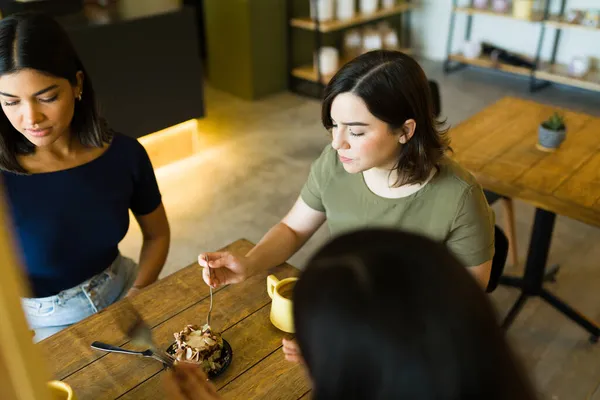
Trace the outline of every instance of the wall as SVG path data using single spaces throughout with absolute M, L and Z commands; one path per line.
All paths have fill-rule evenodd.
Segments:
M 452 4 L 452 0 L 419 0 L 420 5 L 414 13 L 412 22 L 413 38 L 417 52 L 426 58 L 437 60 L 443 60 L 446 56 L 446 47 Z M 510 50 L 534 56 L 536 50 L 541 24 L 532 23 L 500 17 L 478 15 L 473 17 L 472 39 L 487 41 Z M 568 63 L 573 56 L 582 55 L 594 57 L 600 60 L 600 31 L 596 32 L 583 29 L 565 29 L 562 34 L 556 60 L 561 63 Z M 454 51 L 458 51 L 463 42 L 466 24 L 466 14 L 457 14 L 456 18 L 454 42 L 455 46 Z M 577 8 L 581 9 L 592 8 L 600 9 L 600 0 L 568 0 L 566 9 Z M 552 49 L 555 29 L 547 26 L 541 59 L 549 59 Z M 559 13 L 561 0 L 551 0 L 551 12 Z M 469 1 L 461 1 L 458 5 L 467 5 Z
M 286 2 L 281 0 L 213 0 L 204 2 L 205 29 L 207 48 L 208 79 L 213 87 L 249 100 L 285 90 L 287 86 L 286 47 Z

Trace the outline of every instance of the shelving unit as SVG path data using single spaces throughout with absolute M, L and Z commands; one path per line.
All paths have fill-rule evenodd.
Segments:
M 592 70 L 585 76 L 581 78 L 572 77 L 568 73 L 568 67 L 564 65 L 556 64 L 552 65 L 544 66 L 534 72 L 537 79 L 556 83 L 576 87 L 587 90 L 600 92 L 600 71 L 596 70 Z
M 543 13 L 538 13 L 534 15 L 530 18 L 519 18 L 514 16 L 509 12 L 504 13 L 491 10 L 484 10 L 472 7 L 460 7 L 454 6 L 454 12 L 459 13 L 463 13 L 469 15 L 489 15 L 508 18 L 512 19 L 516 19 L 531 22 L 538 22 L 543 20 Z
M 484 68 L 492 69 L 517 75 L 529 77 L 529 85 L 532 92 L 543 88 L 552 83 L 556 83 L 593 91 L 600 92 L 600 71 L 596 70 L 590 72 L 582 78 L 571 77 L 568 72 L 568 67 L 556 63 L 556 57 L 563 29 L 580 29 L 595 33 L 600 33 L 600 28 L 568 23 L 564 19 L 567 0 L 561 0 L 560 14 L 556 15 L 549 15 L 550 0 L 545 0 L 543 12 L 535 14 L 530 18 L 524 19 L 515 17 L 509 13 L 501 13 L 490 10 L 482 10 L 472 7 L 458 7 L 457 0 L 453 0 L 453 10 L 451 18 L 447 47 L 447 57 L 444 67 L 446 74 L 455 71 L 469 65 Z M 524 21 L 530 23 L 539 24 L 540 30 L 537 47 L 532 60 L 534 68 L 526 68 L 495 62 L 488 57 L 482 56 L 476 59 L 471 59 L 459 54 L 452 54 L 452 45 L 454 33 L 455 18 L 458 13 L 467 14 L 467 25 L 465 35 L 465 40 L 470 40 L 474 15 L 488 15 Z M 549 62 L 543 63 L 540 58 L 547 27 L 555 28 L 552 52 Z
M 494 62 L 490 57 L 482 56 L 474 59 L 465 57 L 465 56 L 458 54 L 454 54 L 449 56 L 449 60 L 462 64 L 466 64 L 479 67 L 499 70 L 504 72 L 516 74 L 516 75 L 529 76 L 531 70 L 527 68 L 515 66 L 507 64 L 499 63 Z
M 315 97 L 320 97 L 324 88 L 334 74 L 326 75 L 322 74 L 313 60 L 300 65 L 293 65 L 292 51 L 293 53 L 292 36 L 297 29 L 313 32 L 314 36 L 313 55 L 323 42 L 323 35 L 332 33 L 393 17 L 399 17 L 402 31 L 398 34 L 401 42 L 399 50 L 410 54 L 410 11 L 417 6 L 410 0 L 397 0 L 398 4 L 391 8 L 381 9 L 369 14 L 362 14 L 357 12 L 353 18 L 346 20 L 319 21 L 316 14 L 312 18 L 289 15 L 288 54 L 289 88 L 294 92 Z M 339 63 L 340 67 L 350 60 L 343 58 L 343 53 Z M 293 9 L 293 0 L 288 0 L 288 11 Z M 316 9 L 316 0 L 308 0 L 314 4 Z
M 560 16 L 552 16 L 546 21 L 545 21 L 548 26 L 550 26 L 561 29 L 566 28 L 582 29 L 584 30 L 595 31 L 596 33 L 600 33 L 600 27 L 594 27 L 578 24 L 571 23 L 563 20 Z
M 293 27 L 310 30 L 314 30 L 318 29 L 321 33 L 326 33 L 335 31 L 361 24 L 374 21 L 383 18 L 396 15 L 405 12 L 414 8 L 414 5 L 410 3 L 401 3 L 391 8 L 385 9 L 380 9 L 373 13 L 369 14 L 361 14 L 359 13 L 351 19 L 342 21 L 338 20 L 334 20 L 320 23 L 310 18 L 292 18 L 289 24 Z
M 306 65 L 300 66 L 292 69 L 291 73 L 293 77 L 316 83 L 319 81 L 318 72 L 313 65 L 308 64 Z M 329 81 L 333 76 L 333 74 L 326 75 L 321 75 L 321 82 L 323 85 L 327 85 Z M 412 50 L 408 48 L 399 48 L 398 50 L 403 52 L 407 54 L 411 54 Z M 351 60 L 342 58 L 339 64 L 341 66 Z

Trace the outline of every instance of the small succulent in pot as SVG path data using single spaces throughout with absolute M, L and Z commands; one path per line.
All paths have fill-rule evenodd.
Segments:
M 557 149 L 565 139 L 566 135 L 566 129 L 564 116 L 556 112 L 552 116 L 541 124 L 538 131 L 538 149 L 546 151 L 553 151 Z

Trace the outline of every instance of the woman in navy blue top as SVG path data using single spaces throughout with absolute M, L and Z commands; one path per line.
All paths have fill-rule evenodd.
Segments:
M 155 281 L 163 267 L 168 251 L 170 237 L 169 226 L 151 163 L 143 147 L 134 139 L 110 131 L 98 114 L 92 85 L 64 30 L 50 17 L 28 14 L 16 14 L 0 21 L 0 97 L 2 112 L 0 116 L 0 169 L 12 220 L 14 233 L 31 289 L 31 297 L 22 299 L 23 307 L 30 326 L 36 332 L 35 341 L 40 340 L 98 311 L 126 295 L 131 294 Z M 129 209 L 133 213 L 143 232 L 143 243 L 138 267 L 135 262 L 120 255 L 118 245 L 129 228 Z

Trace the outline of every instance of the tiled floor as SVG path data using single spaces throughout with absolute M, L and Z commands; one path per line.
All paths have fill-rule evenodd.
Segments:
M 328 142 L 328 138 L 319 121 L 320 109 L 318 101 L 287 93 L 279 94 L 257 102 L 247 102 L 208 87 L 206 91 L 207 116 L 200 124 L 206 149 L 195 157 L 160 169 L 157 174 L 172 227 L 173 244 L 163 275 L 169 274 L 193 262 L 199 252 L 216 249 L 242 237 L 256 242 L 275 223 L 283 216 L 296 199 L 312 162 Z M 510 331 L 510 337 L 544 397 L 551 399 L 600 399 L 600 345 L 589 345 L 587 334 L 548 306 L 535 299 L 529 301 Z M 440 63 L 424 61 L 423 65 L 430 78 L 437 79 L 441 86 L 443 114 L 450 124 L 456 124 L 505 95 L 519 96 L 600 116 L 600 94 L 580 91 L 559 87 L 551 87 L 535 94 L 529 94 L 525 80 L 488 71 L 469 69 L 444 77 Z M 551 285 L 551 289 L 593 319 L 600 320 L 600 247 L 593 246 L 600 241 L 600 230 L 559 216 L 553 241 L 550 262 L 562 265 L 557 283 Z M 533 207 L 518 202 L 516 207 L 520 256 L 523 263 L 533 215 Z M 134 223 L 121 247 L 125 254 L 135 257 L 139 250 L 141 241 L 139 228 Z M 328 235 L 323 228 L 290 262 L 301 267 L 308 256 Z M 492 296 L 500 313 L 505 313 L 516 298 L 515 292 L 500 287 Z

